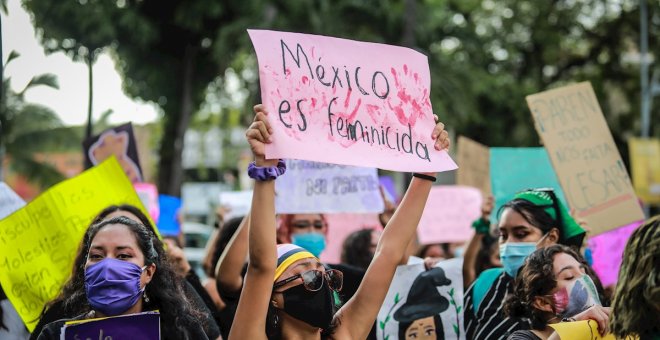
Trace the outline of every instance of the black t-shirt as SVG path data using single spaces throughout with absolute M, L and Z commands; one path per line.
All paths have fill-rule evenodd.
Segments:
M 508 336 L 507 340 L 541 340 L 541 338 L 539 337 L 534 333 L 530 330 L 518 330 Z

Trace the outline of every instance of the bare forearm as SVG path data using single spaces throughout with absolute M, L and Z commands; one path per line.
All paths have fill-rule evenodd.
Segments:
M 463 279 L 464 287 L 468 287 L 476 278 L 476 272 L 475 270 L 476 260 L 479 250 L 484 235 L 480 233 L 475 233 L 469 242 L 466 250 L 464 254 L 463 271 Z
M 223 290 L 233 292 L 240 289 L 243 281 L 242 272 L 248 250 L 248 226 L 250 218 L 249 214 L 244 217 L 239 226 L 226 247 L 221 256 L 216 267 L 216 276 L 220 286 Z
M 252 201 L 252 208 L 250 214 L 249 233 L 248 231 L 249 243 L 248 251 L 249 255 L 249 267 L 254 270 L 261 271 L 275 271 L 277 254 L 276 253 L 276 225 L 274 199 L 275 192 L 274 191 L 275 183 L 272 181 L 256 181 Z

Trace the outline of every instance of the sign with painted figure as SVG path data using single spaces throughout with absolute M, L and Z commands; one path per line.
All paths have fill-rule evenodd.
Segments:
M 647 204 L 660 204 L 660 138 L 649 139 L 631 138 L 629 141 L 629 148 L 632 177 L 635 191 L 640 199 Z
M 374 213 L 340 213 L 338 214 L 326 214 L 324 216 L 328 225 L 327 244 L 320 256 L 320 260 L 325 263 L 340 263 L 344 240 L 353 232 L 363 229 L 373 229 L 378 231 L 382 230 L 378 215 Z
M 0 220 L 8 216 L 14 212 L 25 206 L 24 200 L 20 197 L 4 182 L 0 182 Z
M 111 156 L 115 156 L 121 165 L 131 182 L 143 182 L 143 176 L 138 155 L 136 141 L 131 123 L 127 123 L 117 127 L 111 128 L 96 136 L 93 136 L 83 141 L 83 148 L 85 156 L 85 166 L 88 168 L 99 164 Z
M 525 97 L 535 122 L 535 126 L 550 156 L 571 208 L 577 210 L 577 216 L 586 220 L 594 235 L 605 232 L 644 218 L 630 179 L 602 112 L 590 82 L 581 83 L 543 92 Z
M 376 321 L 376 332 L 378 340 L 401 340 L 427 338 L 440 339 L 465 339 L 463 319 L 463 306 L 462 257 L 438 262 L 435 267 L 429 270 L 425 270 L 423 262 L 398 267 Z
M 591 237 L 588 242 L 589 248 L 592 252 L 593 263 L 592 267 L 598 276 L 601 282 L 604 287 L 615 285 L 618 279 L 619 270 L 622 262 L 623 254 L 626 245 L 629 238 L 636 229 L 640 226 L 643 221 L 637 221 L 625 226 Z
M 273 128 L 272 143 L 266 145 L 266 158 L 299 159 L 339 164 L 374 167 L 397 171 L 448 171 L 457 167 L 446 151 L 435 150 L 431 134 L 435 125 L 430 98 L 430 74 L 427 56 L 408 48 L 314 35 L 262 30 L 247 30 L 256 51 L 259 68 L 262 102 L 269 113 L 268 118 Z
M 99 165 L 71 179 L 63 181 L 52 187 L 24 207 L 0 221 L 0 281 L 7 296 L 12 303 L 30 331 L 34 329 L 44 304 L 54 298 L 60 291 L 61 286 L 69 277 L 75 255 L 83 236 L 91 221 L 98 213 L 109 205 L 130 204 L 140 208 L 144 213 L 148 214 L 117 160 L 111 157 Z
M 461 242 L 469 240 L 473 234 L 472 223 L 481 216 L 482 195 L 478 189 L 472 187 L 462 186 L 434 186 L 431 190 L 423 213 L 417 229 L 419 244 L 428 244 Z
M 98 339 L 101 340 L 124 339 L 161 340 L 160 327 L 160 314 L 156 311 L 145 312 L 111 317 L 72 321 L 66 323 L 62 328 L 62 340 L 69 340 Z
M 497 213 L 500 207 L 513 198 L 516 193 L 527 189 L 536 188 L 550 188 L 554 189 L 556 195 L 562 202 L 567 203 L 564 193 L 553 168 L 545 148 L 503 148 L 495 147 L 490 149 L 490 174 L 492 186 L 492 191 L 495 201 L 495 208 L 491 216 L 493 222 L 497 220 Z
M 276 198 L 275 203 L 277 213 L 369 213 L 374 212 L 379 213 L 383 211 L 384 205 L 380 190 L 380 186 L 377 169 L 299 160 L 285 160 L 287 169 L 285 174 L 276 180 Z
M 458 185 L 471 186 L 480 189 L 483 195 L 487 195 L 491 194 L 490 164 L 489 148 L 486 146 L 470 139 L 464 136 L 459 136 L 457 146 L 458 151 L 457 156 L 457 162 L 462 166 L 457 170 L 456 177 L 456 182 Z

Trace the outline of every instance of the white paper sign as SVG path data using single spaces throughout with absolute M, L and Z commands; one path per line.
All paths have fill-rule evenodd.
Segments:
M 25 206 L 24 200 L 19 197 L 8 185 L 3 182 L 0 182 L 0 220 L 8 216 L 14 212 Z
M 286 160 L 287 169 L 285 174 L 276 180 L 276 213 L 381 213 L 384 209 L 384 204 L 380 193 L 377 169 L 297 160 Z
M 426 331 L 432 328 L 437 339 L 465 339 L 463 320 L 463 293 L 462 272 L 463 258 L 457 258 L 439 262 L 434 268 L 425 272 L 423 263 L 420 263 L 398 267 L 387 295 L 378 315 L 377 322 L 377 339 L 382 340 L 404 340 L 416 332 L 419 337 Z M 424 324 L 423 329 L 416 329 L 420 323 Z

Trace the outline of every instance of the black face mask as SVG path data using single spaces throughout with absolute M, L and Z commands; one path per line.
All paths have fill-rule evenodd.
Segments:
M 334 315 L 334 297 L 331 290 L 325 282 L 322 288 L 318 291 L 313 292 L 306 289 L 302 284 L 291 288 L 282 292 L 284 301 L 284 311 L 291 316 L 312 326 L 327 330 L 330 326 Z

